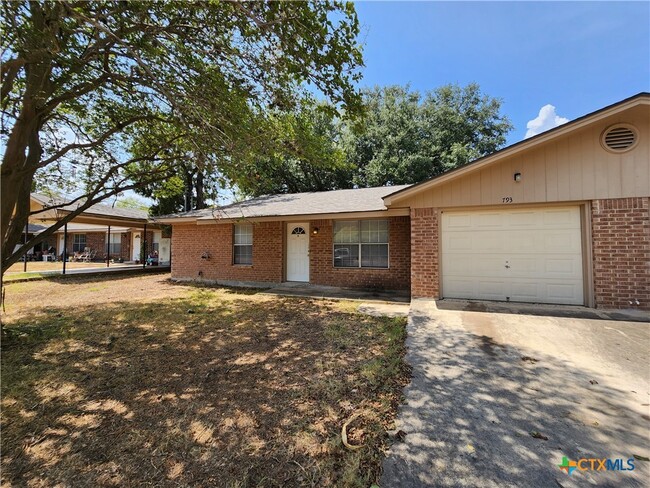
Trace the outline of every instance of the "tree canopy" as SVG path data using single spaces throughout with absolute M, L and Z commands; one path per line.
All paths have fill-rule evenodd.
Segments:
M 505 144 L 505 136 L 512 127 L 507 118 L 500 114 L 501 101 L 482 94 L 477 83 L 465 86 L 447 85 L 423 94 L 400 85 L 364 90 L 365 118 L 361 130 L 355 131 L 347 130 L 344 139 L 344 148 L 349 162 L 356 167 L 355 183 L 360 186 L 374 186 L 417 183 L 464 164 L 495 151 Z
M 240 180 L 239 185 L 244 194 L 254 196 L 263 194 L 329 190 L 345 188 L 417 183 L 502 148 L 512 124 L 500 113 L 501 101 L 483 94 L 476 83 L 465 86 L 446 85 L 423 95 L 404 86 L 392 86 L 363 90 L 364 117 L 360 121 L 334 117 L 320 106 L 302 107 L 299 112 L 275 117 L 278 139 L 269 155 L 254 154 L 246 178 Z
M 310 104 L 293 113 L 276 113 L 270 118 L 275 127 L 272 132 L 276 134 L 276 138 L 269 142 L 269 150 L 264 154 L 254 154 L 249 163 L 250 168 L 246 178 L 241 179 L 238 186 L 242 194 L 255 196 L 267 194 L 333 190 L 353 187 L 354 166 L 347 162 L 341 146 L 341 123 L 324 104 Z
M 2 2 L 2 78 L 1 82 L 2 134 L 5 149 L 1 170 L 2 273 L 24 252 L 91 205 L 113 195 L 176 175 L 179 145 L 210 162 L 218 161 L 220 173 L 235 183 L 247 172 L 251 153 L 264 146 L 274 125 L 265 121 L 268 111 L 290 112 L 314 90 L 330 102 L 330 111 L 356 112 L 361 98 L 355 88 L 362 60 L 357 38 L 359 26 L 353 4 L 336 1 L 320 2 L 124 1 L 24 1 Z M 73 196 L 68 200 L 82 202 L 78 210 L 13 252 L 29 215 L 29 191 L 40 176 L 41 184 L 56 185 Z

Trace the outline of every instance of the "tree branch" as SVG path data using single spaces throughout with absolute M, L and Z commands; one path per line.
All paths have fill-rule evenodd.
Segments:
M 127 127 L 137 122 L 145 120 L 156 120 L 165 121 L 165 119 L 153 116 L 137 116 L 123 121 L 107 131 L 94 141 L 86 143 L 76 143 L 70 144 L 62 148 L 46 159 L 40 161 L 38 167 L 42 168 L 57 160 L 72 150 L 81 149 L 86 149 L 96 147 L 104 143 L 108 138 Z

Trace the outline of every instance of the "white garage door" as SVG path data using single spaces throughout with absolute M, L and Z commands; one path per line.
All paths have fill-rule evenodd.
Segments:
M 580 207 L 560 208 L 491 210 L 460 212 L 443 212 L 442 217 L 442 294 L 448 298 L 467 298 L 491 300 L 566 304 L 583 304 L 583 282 Z

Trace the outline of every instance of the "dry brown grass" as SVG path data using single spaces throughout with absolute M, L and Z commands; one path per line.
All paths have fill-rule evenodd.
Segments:
M 375 318 L 357 314 L 349 303 L 265 297 L 238 290 L 173 285 L 156 275 L 120 279 L 104 277 L 7 285 L 7 334 L 2 345 L 2 479 L 5 486 L 215 486 L 238 487 L 311 486 L 368 486 L 378 479 L 380 466 L 407 371 L 403 362 L 405 325 L 403 319 Z M 349 426 L 349 441 L 364 447 L 353 451 L 342 446 L 340 432 L 343 423 L 358 411 L 362 415 Z M 47 284 L 53 285 L 46 303 L 28 298 L 44 292 Z

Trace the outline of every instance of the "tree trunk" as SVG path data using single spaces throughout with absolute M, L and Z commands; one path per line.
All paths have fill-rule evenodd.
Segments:
M 204 186 L 204 175 L 202 170 L 197 170 L 195 186 L 196 198 L 196 202 L 195 207 L 197 210 L 206 208 Z
M 192 201 L 193 199 L 193 172 L 189 171 L 190 170 L 185 170 L 184 181 L 185 188 L 184 205 L 184 211 L 189 211 L 193 209 Z
M 51 57 L 45 54 L 54 42 L 51 32 L 54 19 L 48 18 L 47 27 L 44 13 L 38 2 L 31 2 L 30 7 L 34 28 L 43 33 L 39 58 L 25 65 L 25 89 L 21 102 L 21 108 L 19 114 L 8 138 L 0 172 L 1 209 L 0 214 L 0 231 L 2 235 L 2 274 L 4 274 L 6 261 L 13 253 L 15 247 L 19 242 L 29 216 L 31 183 L 41 160 L 42 150 L 39 134 L 46 115 L 42 109 L 52 93 L 51 79 L 52 65 Z M 59 7 L 55 7 L 50 13 L 55 18 L 58 14 Z

